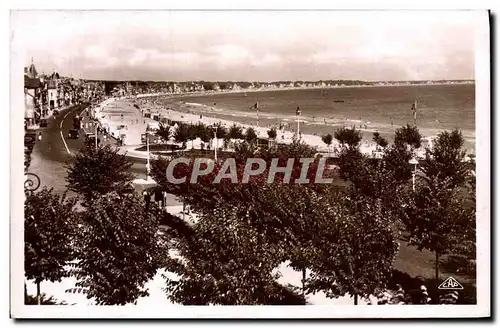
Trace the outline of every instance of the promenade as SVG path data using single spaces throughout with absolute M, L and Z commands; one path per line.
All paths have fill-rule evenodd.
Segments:
M 167 107 L 145 99 L 123 99 L 109 99 L 97 108 L 96 115 L 102 126 L 108 129 L 108 133 L 118 139 L 122 134 L 124 138 L 123 146 L 121 148 L 121 153 L 127 152 L 129 156 L 140 158 L 147 158 L 145 152 L 134 151 L 141 145 L 141 136 L 146 130 L 147 125 L 150 124 L 153 128 L 158 126 L 159 122 L 151 118 L 144 117 L 142 112 L 149 113 L 151 116 L 158 115 L 172 121 L 182 122 L 190 124 L 203 124 L 208 126 L 220 123 L 228 128 L 234 124 L 241 126 L 245 130 L 249 128 L 253 128 L 259 138 L 267 139 L 269 127 L 259 127 L 250 125 L 203 115 L 186 112 L 182 104 L 171 105 Z M 305 143 L 317 148 L 319 152 L 326 154 L 327 153 L 333 156 L 335 147 L 339 147 L 338 141 L 334 139 L 329 148 L 322 140 L 320 135 L 301 134 L 301 140 Z M 287 144 L 293 143 L 294 138 L 294 132 L 285 130 L 281 131 L 277 129 L 277 142 Z M 374 142 L 363 140 L 361 146 L 361 151 L 368 155 L 372 155 L 376 147 Z M 188 149 L 191 148 L 199 149 L 202 142 L 198 139 L 187 143 Z M 219 140 L 219 147 L 223 145 L 223 140 Z M 135 103 L 139 108 L 135 107 Z
M 141 145 L 141 136 L 146 130 L 147 125 L 157 123 L 157 122 L 149 118 L 143 117 L 141 111 L 135 107 L 132 101 L 124 99 L 110 99 L 95 109 L 95 114 L 101 125 L 114 139 L 120 139 L 123 135 L 123 145 Z

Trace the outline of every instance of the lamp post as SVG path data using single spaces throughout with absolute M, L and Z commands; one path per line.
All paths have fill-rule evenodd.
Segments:
M 214 157 L 216 163 L 217 161 L 217 154 L 218 142 L 217 133 L 218 127 L 215 123 L 212 128 L 214 129 L 214 136 L 215 142 L 214 153 Z
M 149 139 L 149 130 L 147 127 L 146 131 L 146 135 L 147 153 L 147 158 L 146 171 L 147 173 L 146 180 L 149 180 L 150 176 L 150 156 Z
M 412 183 L 413 191 L 415 191 L 415 184 L 416 172 L 417 166 L 419 162 L 418 161 L 415 157 L 414 157 L 409 160 L 409 164 L 414 165 L 414 169 L 412 173 Z
M 95 123 L 95 145 L 97 151 L 98 148 L 98 129 L 97 120 Z
M 299 139 L 300 137 L 300 118 L 301 112 L 300 107 L 297 107 L 296 111 L 297 121 L 297 140 L 301 140 Z

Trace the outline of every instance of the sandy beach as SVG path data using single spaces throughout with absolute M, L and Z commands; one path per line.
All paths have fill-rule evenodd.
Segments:
M 221 113 L 223 109 L 192 103 L 185 103 L 170 98 L 166 104 L 154 98 L 122 99 L 111 99 L 97 108 L 97 116 L 103 125 L 109 127 L 111 134 L 118 135 L 121 130 L 124 135 L 124 147 L 141 146 L 141 136 L 146 130 L 147 125 L 154 128 L 158 126 L 159 122 L 152 119 L 143 117 L 142 110 L 148 112 L 152 116 L 156 114 L 171 120 L 193 124 L 211 125 L 219 123 L 227 127 L 237 124 L 244 129 L 253 128 L 260 138 L 268 139 L 267 131 L 272 127 L 277 127 L 276 124 L 271 124 L 264 118 L 259 117 L 259 127 L 255 124 L 243 123 L 228 115 L 222 119 L 220 115 L 213 115 L 214 112 Z M 339 146 L 338 142 L 334 139 L 329 149 L 321 139 L 321 135 L 301 133 L 301 140 L 305 143 L 317 148 L 319 152 L 333 155 L 335 148 Z M 287 129 L 277 130 L 277 139 L 279 143 L 293 143 L 297 121 L 289 122 Z M 371 134 L 377 130 L 369 129 L 364 131 L 365 137 L 362 142 L 361 151 L 366 154 L 372 155 L 376 148 L 375 143 L 371 141 Z M 188 147 L 200 148 L 201 141 L 199 139 L 188 143 Z M 300 130 L 305 125 L 311 123 L 306 119 L 300 118 Z M 124 125 L 124 129 L 118 130 L 120 125 Z M 338 122 L 338 127 L 342 126 L 342 122 Z M 248 117 L 250 122 L 254 117 Z M 223 141 L 219 140 L 219 147 Z

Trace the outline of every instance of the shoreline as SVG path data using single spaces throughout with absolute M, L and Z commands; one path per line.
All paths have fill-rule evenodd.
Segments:
M 250 124 L 245 118 L 228 115 L 223 113 L 210 113 L 207 115 L 208 106 L 200 104 L 195 105 L 200 109 L 198 111 L 191 109 L 192 105 L 179 102 L 174 100 L 169 106 L 161 105 L 145 101 L 138 106 L 149 107 L 149 113 L 159 114 L 167 118 L 172 121 L 177 121 L 192 124 L 196 124 L 201 123 L 205 125 L 210 125 L 220 123 L 228 128 L 234 124 L 241 126 L 244 129 L 253 128 L 257 134 L 259 138 L 268 139 L 267 132 L 272 126 Z M 335 148 L 339 146 L 338 140 L 333 139 L 331 146 L 329 148 L 321 139 L 322 135 L 307 133 L 311 128 L 315 129 L 316 127 L 305 120 L 301 119 L 300 123 L 301 139 L 304 143 L 317 148 L 318 152 L 332 154 L 333 156 Z M 360 129 L 364 137 L 360 146 L 362 152 L 369 155 L 373 155 L 376 148 L 376 143 L 371 140 L 372 134 L 378 130 L 374 129 Z M 277 135 L 276 139 L 278 143 L 290 144 L 294 141 L 295 130 L 286 129 L 282 130 L 277 129 Z M 339 128 L 343 126 L 342 122 L 337 122 L 336 124 L 327 126 L 329 128 Z M 423 157 L 423 147 L 417 153 L 419 157 Z M 423 145 L 429 144 L 429 140 L 424 140 Z M 267 123 L 264 118 L 259 122 Z M 295 122 L 291 122 L 291 126 L 295 126 Z M 315 125 L 322 125 L 322 123 L 318 123 Z M 385 136 L 383 132 L 381 136 Z
M 293 90 L 304 89 L 332 89 L 341 87 L 330 87 L 298 88 L 289 88 L 228 91 L 178 94 L 146 94 L 133 97 L 124 97 L 112 98 L 112 102 L 107 103 L 111 105 L 117 102 L 128 102 L 123 106 L 130 106 L 139 105 L 140 109 L 136 109 L 139 113 L 143 110 L 152 114 L 158 114 L 172 121 L 180 121 L 193 124 L 201 123 L 206 125 L 210 125 L 219 122 L 228 127 L 235 123 L 245 129 L 252 127 L 260 138 L 267 139 L 267 131 L 272 127 L 277 127 L 277 143 L 291 143 L 297 127 L 296 121 L 293 116 L 284 114 L 263 112 L 259 113 L 259 125 L 256 124 L 257 118 L 256 112 L 248 112 L 191 102 L 183 101 L 184 97 L 204 97 L 218 94 Z M 364 153 L 372 153 L 375 148 L 375 144 L 372 140 L 373 132 L 378 132 L 390 142 L 394 142 L 394 131 L 402 126 L 360 120 L 349 118 L 339 118 L 313 117 L 301 115 L 300 120 L 300 131 L 302 135 L 302 141 L 316 148 L 321 152 L 330 152 L 337 144 L 335 138 L 329 150 L 320 138 L 328 133 L 333 134 L 338 128 L 355 126 L 362 134 L 362 148 Z M 424 140 L 422 149 L 440 133 L 451 129 L 432 127 L 419 127 L 420 131 Z M 468 154 L 475 153 L 475 131 L 462 131 L 465 141 L 465 147 Z M 395 86 L 391 85 L 380 86 L 343 86 L 342 88 L 378 87 Z M 284 123 L 285 131 L 278 129 L 280 123 Z M 144 120 L 154 124 L 159 124 L 151 119 Z M 428 84 L 419 84 L 423 87 Z M 460 83 L 464 84 L 474 84 L 472 83 Z
M 216 90 L 204 91 L 199 91 L 180 93 L 161 93 L 141 94 L 133 96 L 126 96 L 120 97 L 127 99 L 136 99 L 160 97 L 166 97 L 169 99 L 174 99 L 188 97 L 199 97 L 216 95 L 227 94 L 252 93 L 259 92 L 275 92 L 282 91 L 305 90 L 339 89 L 358 88 L 374 88 L 378 87 L 382 88 L 389 87 L 409 87 L 432 86 L 455 85 L 475 85 L 475 79 L 474 82 L 466 82 L 448 83 L 444 82 L 440 83 L 433 83 L 403 84 L 403 83 L 376 85 L 340 85 L 334 86 L 288 87 L 264 88 L 252 89 L 224 90 L 214 91 Z
M 249 126 L 255 128 L 265 128 L 263 136 L 267 138 L 267 130 L 273 127 L 277 127 L 281 124 L 285 125 L 287 131 L 295 134 L 297 123 L 295 116 L 281 113 L 277 113 L 259 112 L 258 116 L 259 126 L 257 126 L 257 115 L 256 111 L 251 112 L 231 109 L 223 107 L 183 101 L 181 97 L 165 97 L 167 98 L 142 99 L 141 108 L 147 108 L 151 113 L 162 112 L 166 109 L 167 113 L 174 112 L 186 114 L 207 116 L 213 119 L 217 119 L 223 121 L 229 121 L 244 126 Z M 321 140 L 321 136 L 328 134 L 334 134 L 335 130 L 344 127 L 348 128 L 353 126 L 362 133 L 363 138 L 362 142 L 372 143 L 373 132 L 378 132 L 390 142 L 394 142 L 394 135 L 396 130 L 402 126 L 397 124 L 387 124 L 365 120 L 352 118 L 319 117 L 300 115 L 300 133 L 316 136 Z M 444 131 L 451 131 L 451 129 L 435 127 L 418 127 L 423 139 L 436 138 L 438 134 Z M 461 130 L 465 141 L 465 147 L 468 153 L 475 153 L 475 131 Z M 324 145 L 322 142 L 318 142 L 320 147 Z

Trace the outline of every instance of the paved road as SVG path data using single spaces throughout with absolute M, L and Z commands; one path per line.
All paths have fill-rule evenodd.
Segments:
M 37 131 L 42 133 L 42 140 L 36 142 L 32 154 L 32 160 L 29 171 L 36 174 L 40 177 L 42 186 L 53 187 L 57 192 L 61 192 L 65 191 L 65 184 L 66 170 L 63 165 L 70 159 L 69 146 L 73 149 L 77 149 L 79 145 L 78 140 L 65 140 L 71 125 L 68 116 L 74 116 L 85 107 L 82 105 L 76 105 L 60 112 L 58 116 L 50 118 L 46 128 L 42 128 Z M 62 136 L 66 137 L 63 140 Z

